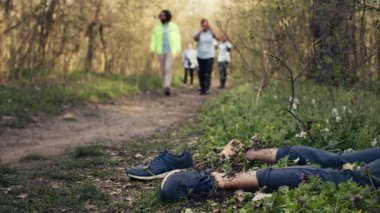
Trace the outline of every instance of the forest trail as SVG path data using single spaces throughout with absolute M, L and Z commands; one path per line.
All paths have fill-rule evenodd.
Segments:
M 185 122 L 192 119 L 195 114 L 200 108 L 203 102 L 208 97 L 202 96 L 194 89 L 176 92 L 173 96 L 167 98 L 157 93 L 147 93 L 129 97 L 125 97 L 108 104 L 93 104 L 73 109 L 58 117 L 47 116 L 42 122 L 31 125 L 24 129 L 7 129 L 0 131 L 0 162 L 5 163 L 15 163 L 27 155 L 39 155 L 49 157 L 60 155 L 71 151 L 78 146 L 97 144 L 102 145 L 112 145 L 126 143 L 132 139 L 148 137 L 159 131 L 163 131 L 169 128 Z

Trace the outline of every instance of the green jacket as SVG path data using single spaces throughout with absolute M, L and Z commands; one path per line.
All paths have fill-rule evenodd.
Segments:
M 168 29 L 169 37 L 169 41 L 171 52 L 174 55 L 178 55 L 181 51 L 181 37 L 179 29 L 177 25 L 171 22 L 169 22 Z M 163 50 L 163 25 L 160 23 L 155 26 L 151 36 L 150 51 L 158 54 L 162 54 Z

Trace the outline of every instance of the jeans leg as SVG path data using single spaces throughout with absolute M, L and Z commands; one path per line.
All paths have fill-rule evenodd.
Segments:
M 224 67 L 223 62 L 218 62 L 219 73 L 220 87 L 221 88 L 223 88 L 223 77 Z
M 227 73 L 227 63 L 225 62 L 219 62 L 219 68 L 220 84 L 220 88 L 225 88 L 225 85 Z
M 365 185 L 371 186 L 373 182 L 375 187 L 379 187 L 380 185 L 378 181 L 373 178 L 371 180 L 364 170 L 365 169 L 351 170 L 344 170 L 342 171 L 338 170 L 317 168 L 311 167 L 293 167 L 278 169 L 269 168 L 263 169 L 257 171 L 257 176 L 259 187 L 267 187 L 275 190 L 282 186 L 297 187 L 302 181 L 302 177 L 307 176 L 318 176 L 324 181 L 329 181 L 334 183 L 337 185 L 342 182 L 352 180 L 357 183 L 364 186 Z M 370 164 L 369 163 L 369 168 L 374 175 L 379 175 L 380 169 L 380 160 L 377 160 Z
M 186 68 L 185 67 L 184 74 L 184 79 L 183 83 L 186 84 L 187 82 L 188 73 L 188 69 Z
M 202 59 L 198 59 L 199 69 L 198 75 L 199 77 L 199 81 L 201 93 L 205 93 L 206 92 L 205 87 L 205 76 L 207 67 L 207 63 L 206 60 Z
M 190 74 L 189 72 L 190 78 L 190 84 L 193 85 L 194 69 L 189 69 Z
M 380 147 L 360 151 L 352 153 L 344 154 L 328 152 L 323 150 L 311 147 L 301 146 L 295 146 L 291 147 L 287 147 L 279 149 L 277 153 L 276 160 L 278 160 L 288 155 L 290 160 L 294 160 L 298 159 L 298 165 L 304 165 L 308 163 L 315 164 L 320 164 L 324 168 L 330 167 L 331 168 L 339 168 L 346 163 L 350 163 L 359 162 L 369 163 L 375 160 L 380 159 Z
M 205 78 L 205 86 L 206 92 L 210 90 L 211 86 L 212 74 L 214 59 L 215 58 L 210 58 L 212 59 L 207 59 L 207 68 Z

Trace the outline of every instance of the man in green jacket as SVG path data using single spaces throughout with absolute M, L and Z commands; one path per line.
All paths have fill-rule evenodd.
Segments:
M 165 96 L 170 96 L 171 92 L 171 86 L 173 63 L 175 58 L 181 51 L 181 38 L 179 29 L 177 25 L 171 22 L 172 15 L 169 10 L 164 10 L 159 14 L 159 18 L 161 21 L 161 23 L 157 24 L 154 28 L 151 39 L 150 50 L 154 58 L 154 54 L 158 54 L 159 56 L 161 74 L 164 91 Z

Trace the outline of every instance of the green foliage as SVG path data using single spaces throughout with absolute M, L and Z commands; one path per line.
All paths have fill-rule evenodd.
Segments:
M 252 146 L 259 147 L 295 145 L 308 145 L 323 148 L 334 151 L 342 151 L 350 148 L 359 149 L 370 147 L 372 142 L 380 140 L 379 132 L 380 120 L 380 101 L 375 94 L 367 93 L 355 93 L 347 89 L 338 89 L 335 94 L 335 107 L 327 94 L 327 87 L 306 83 L 300 84 L 296 92 L 296 99 L 292 110 L 303 122 L 307 126 L 307 130 L 311 133 L 312 139 L 308 135 L 303 125 L 295 120 L 286 109 L 289 105 L 289 96 L 284 94 L 290 94 L 285 85 L 276 85 L 266 91 L 257 103 L 256 98 L 257 94 L 250 85 L 243 85 L 206 104 L 201 115 L 201 127 L 204 131 L 201 141 L 202 148 L 199 152 L 200 159 L 202 164 L 215 165 L 217 159 L 213 150 L 218 151 L 232 139 L 239 139 L 248 147 Z
M 37 212 L 46 211 L 57 211 L 57 208 L 62 207 L 66 207 L 68 211 L 81 212 L 85 210 L 87 205 L 102 206 L 109 204 L 110 200 L 109 196 L 101 191 L 93 184 L 85 182 L 72 186 L 68 186 L 64 187 L 59 190 L 54 189 L 49 186 L 42 186 L 38 187 L 34 186 L 30 186 L 19 191 L 14 191 L 13 193 L 28 195 L 28 199 L 15 199 L 9 196 L 5 197 L 0 200 L 0 208 L 6 212 L 18 212 L 39 211 Z
M 269 211 L 284 212 L 282 211 L 291 212 L 362 212 L 372 211 L 376 212 L 380 210 L 380 201 L 379 203 L 380 194 L 380 190 L 373 190 L 367 187 L 362 187 L 351 181 L 343 183 L 341 183 L 337 188 L 334 183 L 321 181 L 318 177 L 311 177 L 309 183 L 303 183 L 298 187 L 294 189 L 290 189 L 287 187 L 282 187 L 276 192 L 274 192 L 271 198 L 258 201 L 253 201 L 243 206 L 242 210 L 247 210 L 246 212 Z
M 29 154 L 25 156 L 19 161 L 22 162 L 38 161 L 42 161 L 47 160 L 47 158 L 43 156 L 36 154 Z
M 0 164 L 0 187 L 6 187 L 10 185 L 14 182 L 14 179 L 11 177 L 18 173 L 14 170 L 14 169 L 8 166 Z
M 297 85 L 295 103 L 292 107 L 292 111 L 304 123 L 311 135 L 311 139 L 301 123 L 295 120 L 287 110 L 289 106 L 289 96 L 290 92 L 286 85 L 277 84 L 265 90 L 258 101 L 256 101 L 257 94 L 252 86 L 248 84 L 240 86 L 207 103 L 203 109 L 199 128 L 203 130 L 199 145 L 195 155 L 196 160 L 201 166 L 212 167 L 225 172 L 233 172 L 250 169 L 264 165 L 252 164 L 244 160 L 244 153 L 238 154 L 238 159 L 224 163 L 220 163 L 216 154 L 232 139 L 238 139 L 248 147 L 260 148 L 265 147 L 276 147 L 294 145 L 307 145 L 326 149 L 332 151 L 356 150 L 378 145 L 377 143 L 380 139 L 380 101 L 377 94 L 366 92 L 358 92 L 345 88 L 334 90 L 334 105 L 326 87 L 308 82 L 304 82 Z M 347 212 L 353 210 L 371 210 L 380 208 L 379 200 L 380 190 L 375 191 L 367 187 L 362 187 L 352 182 L 343 183 L 337 188 L 331 183 L 323 183 L 315 177 L 310 184 L 303 184 L 297 188 L 291 189 L 283 187 L 271 197 L 259 202 L 247 201 L 243 202 L 240 212 L 275 211 L 296 212 L 321 211 L 325 212 L 340 211 Z M 294 165 L 295 163 L 283 158 L 273 167 L 285 167 Z

